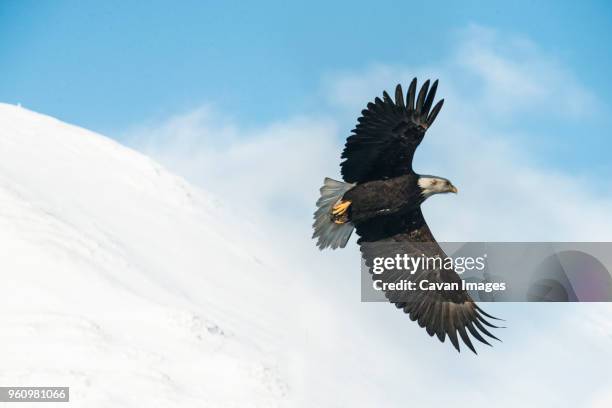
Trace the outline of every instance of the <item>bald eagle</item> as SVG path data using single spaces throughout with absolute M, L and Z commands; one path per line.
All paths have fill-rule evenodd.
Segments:
M 385 91 L 381 100 L 378 96 L 364 109 L 356 127 L 347 139 L 342 155 L 341 172 L 344 182 L 326 178 L 321 189 L 313 224 L 315 238 L 320 249 L 345 247 L 353 231 L 359 235 L 358 243 L 366 265 L 371 268 L 374 258 L 384 255 L 402 254 L 446 258 L 446 254 L 437 243 L 423 216 L 420 206 L 428 198 L 436 194 L 457 193 L 457 188 L 446 178 L 416 174 L 412 165 L 414 153 L 428 129 L 434 122 L 444 103 L 443 99 L 433 105 L 438 83 L 437 79 L 431 86 L 428 79 L 417 94 L 417 82 L 415 77 L 410 84 L 405 101 L 401 86 L 397 84 L 394 101 Z M 428 266 L 412 274 L 404 270 L 390 269 L 377 278 L 388 284 L 405 280 L 417 283 L 416 290 L 396 291 L 384 290 L 387 299 L 425 329 L 430 336 L 435 336 L 443 343 L 447 336 L 455 349 L 460 352 L 459 338 L 476 354 L 469 334 L 480 342 L 490 345 L 483 335 L 498 340 L 485 326 L 497 328 L 485 318 L 497 319 L 482 310 L 462 287 L 459 275 L 452 269 Z M 433 290 L 420 290 L 420 282 L 435 283 Z

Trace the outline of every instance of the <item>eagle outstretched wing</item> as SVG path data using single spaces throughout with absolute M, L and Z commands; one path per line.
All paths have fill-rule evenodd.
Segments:
M 384 290 L 385 295 L 389 301 L 409 315 L 410 319 L 417 322 L 431 336 L 437 336 L 442 343 L 447 336 L 455 348 L 460 351 L 459 337 L 469 349 L 476 353 L 469 335 L 481 342 L 490 345 L 483 335 L 499 340 L 486 327 L 498 328 L 484 317 L 499 320 L 478 307 L 468 293 L 461 289 L 461 278 L 454 270 L 430 265 L 421 267 L 413 273 L 404 269 L 388 268 L 381 274 L 373 274 L 373 278 L 385 283 L 395 283 L 405 281 L 415 282 L 415 290 Z M 407 255 L 411 257 L 446 258 L 446 254 L 435 240 L 425 221 L 420 208 L 416 208 L 411 214 L 402 216 L 378 217 L 371 223 L 366 223 L 357 227 L 357 233 L 362 237 L 358 241 L 364 261 L 371 273 L 374 259 L 379 257 L 386 258 Z M 419 283 L 424 280 L 433 283 L 457 283 L 459 290 L 419 290 Z
M 415 150 L 423 138 L 426 131 L 434 121 L 443 105 L 443 98 L 432 108 L 438 84 L 437 79 L 429 90 L 430 80 L 426 81 L 421 88 L 417 97 L 416 92 L 417 82 L 415 77 L 410 84 L 405 104 L 401 86 L 397 85 L 395 95 L 395 103 L 385 91 L 382 100 L 377 97 L 374 103 L 369 103 L 364 110 L 352 135 L 348 137 L 341 157 L 345 159 L 341 164 L 341 171 L 344 181 L 351 183 L 358 183 L 395 177 L 413 172 L 412 161 Z

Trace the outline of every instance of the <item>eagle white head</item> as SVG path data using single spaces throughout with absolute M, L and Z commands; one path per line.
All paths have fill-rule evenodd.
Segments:
M 442 193 L 457 193 L 458 189 L 447 179 L 439 177 L 431 176 L 420 176 L 418 180 L 418 184 L 421 189 L 421 193 L 425 199 L 432 195 Z

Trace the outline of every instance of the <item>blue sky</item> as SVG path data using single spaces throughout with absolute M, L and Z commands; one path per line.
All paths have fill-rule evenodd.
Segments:
M 312 90 L 319 89 L 322 76 L 341 70 L 359 69 L 373 63 L 412 64 L 437 61 L 450 51 L 456 31 L 470 24 L 477 24 L 528 37 L 579 75 L 586 86 L 594 88 L 601 99 L 608 102 L 612 93 L 612 82 L 607 80 L 612 68 L 612 57 L 607 39 L 611 37 L 612 6 L 605 2 L 520 1 L 499 3 L 479 1 L 445 2 L 329 2 L 325 1 L 289 2 L 123 1 L 3 1 L 0 5 L 0 68 L 0 99 L 9 103 L 19 102 L 32 109 L 111 135 L 128 126 L 151 118 L 180 112 L 206 102 L 212 102 L 248 123 L 256 124 L 298 113 L 320 110 L 318 95 Z

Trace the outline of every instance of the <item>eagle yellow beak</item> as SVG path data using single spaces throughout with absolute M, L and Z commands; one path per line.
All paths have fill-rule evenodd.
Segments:
M 458 193 L 458 189 L 453 185 L 451 185 L 450 190 L 450 192 L 455 193 L 455 194 Z

